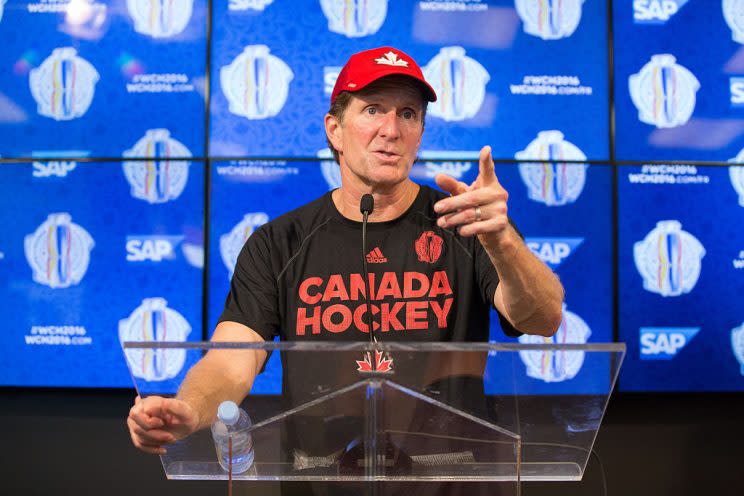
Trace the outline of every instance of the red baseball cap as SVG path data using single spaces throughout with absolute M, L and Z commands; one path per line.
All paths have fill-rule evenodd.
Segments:
M 339 74 L 331 96 L 331 105 L 342 91 L 356 92 L 382 77 L 397 74 L 408 76 L 418 81 L 425 97 L 428 101 L 433 102 L 437 100 L 436 92 L 426 81 L 420 68 L 412 58 L 400 50 L 392 47 L 380 47 L 357 53 L 351 56 Z

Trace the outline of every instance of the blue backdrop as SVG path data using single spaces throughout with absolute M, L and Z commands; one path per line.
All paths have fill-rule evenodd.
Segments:
M 231 8 L 239 2 L 214 1 L 214 27 L 212 41 L 212 64 L 210 153 L 214 156 L 268 156 L 313 157 L 326 145 L 321 116 L 329 109 L 329 99 L 337 73 L 351 54 L 366 48 L 389 45 L 402 48 L 419 63 L 440 95 L 439 102 L 430 106 L 422 150 L 477 150 L 486 143 L 491 144 L 495 158 L 513 158 L 543 130 L 558 129 L 590 159 L 609 159 L 606 3 L 602 1 L 590 0 L 582 6 L 580 23 L 564 37 L 546 40 L 527 33 L 512 0 L 465 2 L 461 11 L 445 11 L 446 2 L 383 1 L 367 2 L 364 20 L 344 18 L 342 2 L 300 0 L 292 2 L 292 8 L 284 8 L 277 2 L 266 5 L 263 10 Z M 227 93 L 243 99 L 245 90 L 263 102 L 261 109 L 242 100 L 233 103 L 238 109 L 233 113 Z M 236 60 L 242 76 L 247 70 L 249 82 L 233 82 L 227 70 Z M 454 60 L 457 67 L 448 73 L 435 58 L 442 51 L 461 55 L 446 55 L 446 61 Z M 341 21 L 324 12 L 322 4 L 334 4 Z M 286 98 L 271 98 L 277 87 L 285 88 Z M 246 69 L 246 59 L 265 69 Z
M 735 227 L 743 222 L 744 172 L 733 168 L 664 168 L 664 161 L 744 162 L 744 29 L 738 20 L 744 1 L 647 0 L 611 2 L 613 40 L 608 40 L 608 1 L 564 0 L 541 12 L 531 0 L 333 0 L 99 1 L 85 2 L 0 0 L 0 157 L 25 163 L 0 162 L 0 271 L 7 283 L 0 288 L 0 307 L 7 316 L 7 339 L 1 341 L 0 385 L 123 386 L 130 384 L 119 347 L 122 337 L 201 340 L 210 336 L 225 299 L 236 250 L 255 227 L 338 186 L 337 166 L 329 161 L 322 121 L 338 71 L 351 53 L 381 45 L 398 46 L 416 59 L 441 98 L 430 107 L 414 180 L 429 184 L 440 170 L 472 182 L 477 166 L 471 161 L 483 145 L 492 145 L 500 179 L 510 193 L 509 211 L 533 251 L 559 274 L 566 289 L 566 317 L 555 341 L 610 341 L 616 316 L 621 339 L 630 345 L 621 387 L 633 390 L 741 390 L 744 386 L 744 332 L 734 296 L 743 289 L 744 245 Z M 590 373 L 578 358 L 521 356 L 518 365 L 531 392 L 543 392 L 545 380 L 562 381 L 567 391 Z M 185 365 L 176 354 L 133 355 L 139 375 L 164 384 L 178 377 Z M 280 379 L 274 363 L 257 383 L 257 391 L 275 391 Z M 657 163 L 653 166 L 615 166 L 610 159 Z M 609 95 L 609 43 L 614 63 L 614 95 Z M 615 150 L 610 150 L 610 108 L 615 112 Z M 79 162 L 85 158 L 110 157 L 123 162 Z M 619 292 L 619 316 L 612 315 L 614 290 Z M 506 339 L 494 323 L 492 340 Z M 210 269 L 206 289 L 201 274 L 206 263 Z M 155 160 L 125 162 L 131 156 Z M 612 267 L 616 248 L 620 266 Z M 619 244 L 612 244 L 616 224 Z M 613 194 L 619 202 L 613 217 Z
M 619 174 L 619 247 L 620 340 L 627 343 L 628 350 L 621 378 L 621 387 L 626 390 L 697 391 L 721 391 L 744 390 L 744 378 L 732 346 L 732 331 L 744 322 L 744 312 L 740 300 L 744 285 L 744 206 L 733 186 L 729 169 L 721 167 L 667 166 L 621 166 Z
M 615 1 L 613 10 L 616 131 L 616 156 L 618 160 L 676 160 L 727 161 L 737 156 L 744 146 L 744 28 L 725 17 L 741 15 L 742 2 L 728 2 L 733 8 L 726 14 L 723 7 L 727 2 L 694 0 L 672 0 L 667 2 L 651 1 Z M 636 101 L 631 98 L 630 77 L 640 73 L 645 66 L 647 76 L 638 81 L 638 95 Z M 655 63 L 651 58 L 657 55 L 671 55 L 674 59 L 667 58 Z M 645 122 L 639 118 L 639 106 L 644 109 Z
M 135 11 L 128 9 L 126 0 L 115 0 L 69 9 L 66 3 L 10 0 L 5 4 L 0 27 L 0 39 L 3 47 L 0 58 L 0 157 L 68 156 L 77 157 L 122 157 L 145 135 L 148 129 L 165 128 L 196 157 L 204 156 L 204 146 L 207 4 L 206 0 L 194 0 L 191 13 L 179 9 L 180 14 L 167 16 L 161 21 L 150 18 L 147 10 Z M 153 156 L 140 151 L 133 156 Z
M 195 162 L 185 166 L 189 175 L 179 196 L 159 204 L 136 198 L 121 163 L 81 163 L 58 170 L 60 175 L 49 174 L 47 162 L 4 164 L 0 168 L 0 223 L 5 227 L 0 235 L 1 264 L 4 282 L 0 287 L 0 312 L 3 316 L 4 337 L 0 342 L 0 385 L 128 387 L 132 384 L 119 344 L 122 340 L 163 339 L 201 341 L 201 324 L 204 194 L 204 165 Z M 141 365 L 146 368 L 165 367 L 154 376 L 166 377 L 167 362 L 178 357 L 150 357 Z M 143 305 L 143 299 L 161 298 L 166 301 Z

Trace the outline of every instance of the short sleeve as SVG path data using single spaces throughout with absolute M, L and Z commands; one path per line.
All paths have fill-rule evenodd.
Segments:
M 497 286 L 499 282 L 498 274 L 489 257 L 479 240 L 475 236 L 475 253 L 476 275 L 484 302 L 493 307 L 493 303 Z M 506 336 L 511 337 L 520 337 L 523 333 L 518 330 L 497 310 L 500 326 Z M 510 218 L 509 222 L 522 239 L 524 237 Z
M 265 341 L 270 341 L 278 334 L 280 325 L 277 285 L 272 269 L 270 245 L 265 229 L 259 229 L 250 236 L 242 248 L 237 260 L 223 312 L 217 322 L 230 321 L 240 323 L 250 328 L 260 335 Z

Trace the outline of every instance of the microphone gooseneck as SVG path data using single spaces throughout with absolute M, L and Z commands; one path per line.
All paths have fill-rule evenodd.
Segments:
M 369 331 L 370 343 L 377 343 L 372 324 L 372 309 L 370 303 L 371 288 L 370 285 L 367 258 L 367 227 L 368 217 L 374 209 L 374 197 L 370 194 L 366 194 L 362 196 L 360 203 L 360 211 L 363 215 L 362 230 L 362 256 L 365 284 L 366 288 L 365 295 L 366 307 L 367 305 L 366 319 Z M 374 368 L 374 360 L 373 365 Z

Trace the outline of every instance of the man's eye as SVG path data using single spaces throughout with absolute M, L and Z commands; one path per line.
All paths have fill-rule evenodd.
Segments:
M 374 107 L 367 107 L 366 111 L 367 111 L 368 114 L 372 115 L 376 114 L 376 110 L 378 110 Z
M 415 118 L 415 114 L 414 112 L 409 110 L 410 111 L 404 111 L 403 114 L 404 119 L 411 119 Z

